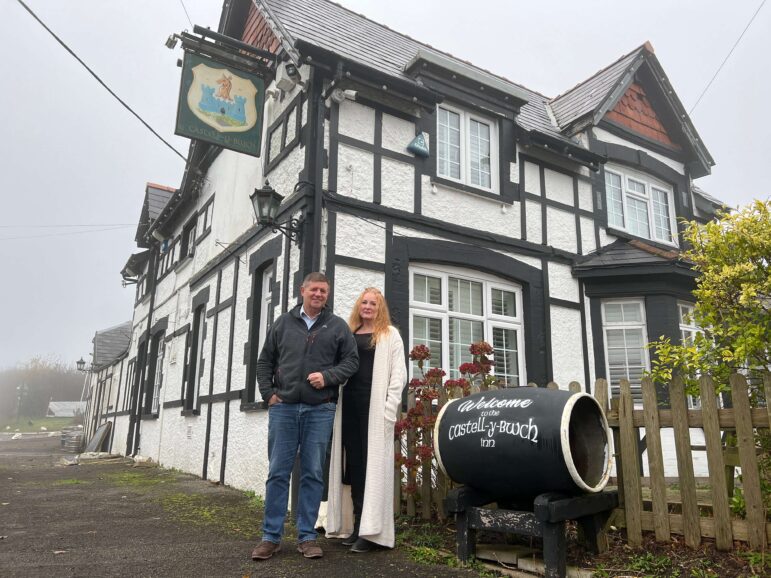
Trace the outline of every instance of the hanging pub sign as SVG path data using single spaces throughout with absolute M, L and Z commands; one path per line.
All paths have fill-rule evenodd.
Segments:
M 207 142 L 239 152 L 255 156 L 260 156 L 264 98 L 264 80 L 260 76 L 229 67 L 212 59 L 187 51 L 184 60 L 175 134 Z

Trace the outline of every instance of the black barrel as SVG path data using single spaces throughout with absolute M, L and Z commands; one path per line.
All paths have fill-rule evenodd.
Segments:
M 609 431 L 606 419 L 598 403 L 589 394 L 531 387 L 519 387 L 481 392 L 449 402 L 440 411 L 434 429 L 434 449 L 439 465 L 450 479 L 502 499 L 527 498 L 546 492 L 585 493 L 599 492 L 605 487 L 610 475 Z

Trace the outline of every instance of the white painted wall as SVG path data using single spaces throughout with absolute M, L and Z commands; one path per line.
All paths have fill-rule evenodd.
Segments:
M 577 381 L 585 387 L 584 364 L 582 344 L 582 332 L 580 316 L 580 311 L 552 305 L 550 309 L 552 354 L 552 360 L 554 380 L 562 389 L 566 389 L 571 381 Z
M 386 232 L 384 222 L 364 220 L 352 215 L 344 213 L 337 213 L 336 240 L 336 254 L 344 256 L 382 263 L 385 263 L 385 242 Z
M 422 212 L 425 216 L 460 225 L 479 229 L 488 232 L 518 238 L 521 225 L 521 219 L 519 213 L 519 204 L 510 205 L 499 200 L 492 199 L 453 189 L 437 183 L 422 191 Z
M 369 287 L 376 287 L 384 292 L 385 277 L 384 273 L 375 271 L 337 265 L 335 269 L 334 296 L 334 313 L 347 320 L 351 312 L 356 300 L 364 288 Z

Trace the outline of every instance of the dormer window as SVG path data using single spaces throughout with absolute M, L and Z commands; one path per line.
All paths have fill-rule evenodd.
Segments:
M 494 120 L 458 108 L 442 105 L 437 108 L 437 176 L 469 186 L 492 192 L 498 192 L 498 145 L 497 124 Z
M 674 218 L 673 195 L 672 188 L 636 172 L 606 166 L 605 175 L 608 221 L 609 227 L 624 231 L 636 236 L 669 244 L 677 244 L 673 234 L 675 230 Z

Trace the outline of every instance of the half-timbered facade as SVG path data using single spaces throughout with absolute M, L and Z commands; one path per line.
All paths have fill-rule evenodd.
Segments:
M 672 88 L 650 44 L 641 46 L 563 94 L 552 99 L 413 40 L 326 0 L 237 0 L 225 3 L 219 32 L 277 56 L 265 103 L 262 154 L 258 159 L 193 140 L 183 183 L 169 191 L 164 206 L 142 220 L 137 240 L 142 252 L 130 257 L 123 275 L 138 284 L 124 408 L 100 409 L 106 419 L 116 419 L 112 452 L 142 455 L 202 477 L 261 492 L 265 482 L 267 416 L 256 393 L 255 362 L 270 322 L 297 302 L 299 282 L 308 271 L 323 270 L 334 282 L 329 305 L 346 318 L 358 293 L 369 285 L 383 288 L 407 348 L 424 343 L 432 350 L 431 364 L 452 372 L 469 357 L 468 345 L 483 338 L 495 346 L 496 373 L 509 385 L 579 382 L 587 387 L 603 376 L 614 388 L 622 377 L 636 385 L 650 364 L 646 341 L 664 334 L 678 341 L 687 330 L 695 274 L 679 257 L 682 242 L 680 218 L 709 220 L 720 203 L 693 186 L 693 180 L 709 173 L 713 161 Z M 256 224 L 249 195 L 267 182 L 284 197 L 278 221 L 300 220 L 297 239 Z M 298 68 L 290 83 L 282 68 L 289 63 Z

